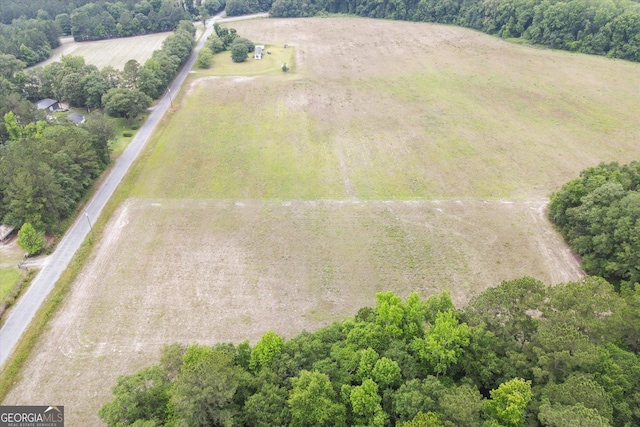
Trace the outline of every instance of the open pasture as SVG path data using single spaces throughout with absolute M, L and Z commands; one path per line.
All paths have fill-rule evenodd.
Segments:
M 446 288 L 459 305 L 499 281 L 530 275 L 551 284 L 578 279 L 582 274 L 573 256 L 543 216 L 547 195 L 584 168 L 602 161 L 637 159 L 640 151 L 638 64 L 515 45 L 480 33 L 448 26 L 346 18 L 238 21 L 231 24 L 243 37 L 274 45 L 292 44 L 296 62 L 295 73 L 225 76 L 196 72 L 173 102 L 175 110 L 134 167 L 125 187 L 131 196 L 116 210 L 58 314 L 26 363 L 22 377 L 3 403 L 64 402 L 71 425 L 98 425 L 97 410 L 108 398 L 116 377 L 154 362 L 163 343 L 256 340 L 269 328 L 287 337 L 354 314 L 359 307 L 375 303 L 375 292 L 391 290 L 403 296 L 416 289 L 424 298 Z
M 37 65 L 45 65 L 51 62 L 59 61 L 62 55 L 66 55 L 81 56 L 85 58 L 86 63 L 94 65 L 100 69 L 106 66 L 110 66 L 122 70 L 127 61 L 134 59 L 143 64 L 152 55 L 153 51 L 161 48 L 164 40 L 172 32 L 164 32 L 133 37 L 119 38 L 95 41 L 80 42 L 76 42 L 69 38 L 63 40 L 63 44 L 52 52 L 52 56 L 46 61 Z

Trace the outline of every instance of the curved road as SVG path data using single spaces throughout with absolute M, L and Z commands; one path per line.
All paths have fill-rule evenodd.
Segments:
M 208 22 L 204 33 L 191 55 L 143 125 L 118 159 L 108 176 L 85 207 L 85 213 L 79 216 L 58 244 L 55 251 L 48 257 L 47 262 L 11 312 L 0 331 L 0 367 L 5 363 L 25 330 L 53 288 L 75 253 L 90 231 L 90 226 L 99 215 L 132 164 L 144 147 L 161 119 L 172 103 L 171 96 L 177 93 L 194 64 L 199 51 L 212 31 L 212 24 L 216 21 L 222 22 L 253 17 L 266 16 L 266 14 L 262 14 L 235 18 L 221 19 L 219 14 Z

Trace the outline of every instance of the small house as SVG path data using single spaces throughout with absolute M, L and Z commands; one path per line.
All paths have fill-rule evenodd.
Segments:
M 47 98 L 35 102 L 37 103 L 36 104 L 37 109 L 42 110 L 54 111 L 58 109 L 59 107 L 59 102 L 55 100 Z
M 254 55 L 254 59 L 262 59 L 262 55 L 265 48 L 265 46 L 263 45 L 257 45 L 255 46 Z
M 66 116 L 77 126 L 85 122 L 85 118 L 84 115 L 77 113 L 71 113 Z

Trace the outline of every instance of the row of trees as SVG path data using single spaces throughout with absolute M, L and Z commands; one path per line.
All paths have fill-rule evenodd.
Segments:
M 405 301 L 390 292 L 378 294 L 375 308 L 362 308 L 356 316 L 311 333 L 305 332 L 288 341 L 269 331 L 255 344 L 181 345 L 175 344 L 165 347 L 159 364 L 119 378 L 113 390 L 114 398 L 100 409 L 100 417 L 110 426 L 203 426 L 207 425 L 284 426 L 498 426 L 631 426 L 640 424 L 640 288 L 621 296 L 604 279 L 592 278 L 548 288 L 530 277 L 503 283 L 474 298 L 464 310 L 456 310 L 446 292 L 423 301 L 413 293 Z
M 475 29 L 507 38 L 521 38 L 529 42 L 566 50 L 602 55 L 634 61 L 640 61 L 640 4 L 630 0 L 613 0 L 605 2 L 594 2 L 583 0 L 498 0 L 492 1 L 476 0 L 364 0 L 275 0 L 269 10 L 272 17 L 306 17 L 324 13 L 345 13 L 368 17 L 453 24 Z M 250 4 L 250 0 L 232 0 L 239 2 Z
M 128 6 L 121 2 L 113 3 L 89 3 L 74 10 L 69 14 L 62 14 L 55 17 L 60 24 L 64 33 L 73 35 L 75 41 L 95 40 L 116 37 L 132 36 L 155 32 L 172 31 L 181 20 L 189 20 L 198 15 L 193 2 L 177 2 L 173 0 L 143 0 Z
M 588 272 L 605 278 L 618 287 L 629 288 L 640 282 L 640 161 L 621 166 L 617 163 L 604 163 L 581 172 L 580 177 L 571 180 L 552 196 L 548 215 L 575 252 L 581 255 L 583 268 Z
M 203 49 L 199 52 L 198 65 L 202 68 L 209 68 L 213 59 L 212 55 L 230 49 L 233 62 L 244 62 L 248 57 L 248 52 L 254 52 L 255 44 L 248 39 L 241 37 L 234 28 L 221 27 L 218 23 L 214 23 L 214 28 L 215 34 L 213 34 L 207 39 Z

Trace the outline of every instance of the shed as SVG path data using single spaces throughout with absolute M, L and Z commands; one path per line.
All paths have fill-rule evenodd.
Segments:
M 11 236 L 15 230 L 15 227 L 10 226 L 6 225 L 0 224 L 0 244 L 2 244 L 6 242 Z
M 52 111 L 58 110 L 59 106 L 59 102 L 55 100 L 47 98 L 46 98 L 36 102 L 36 105 L 37 109 Z
M 85 122 L 85 118 L 84 115 L 77 113 L 71 113 L 67 115 L 68 118 L 73 121 L 73 123 L 77 126 Z
M 263 45 L 257 45 L 255 46 L 254 55 L 254 59 L 261 59 L 262 57 L 263 52 L 265 48 L 265 46 Z

